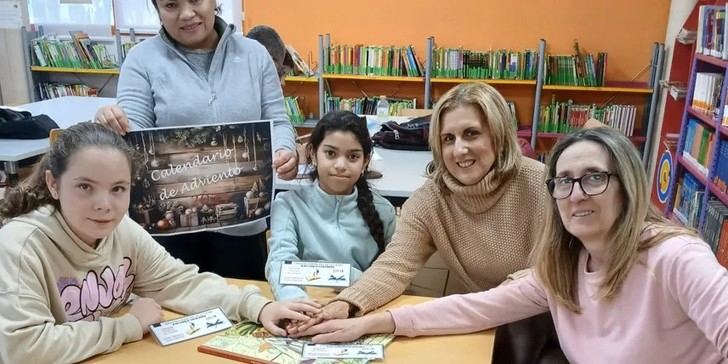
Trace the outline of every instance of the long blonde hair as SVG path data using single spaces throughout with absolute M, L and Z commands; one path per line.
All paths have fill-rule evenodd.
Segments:
M 633 266 L 637 261 L 639 253 L 668 238 L 682 234 L 694 235 L 693 231 L 673 225 L 658 212 L 650 203 L 647 177 L 636 149 L 626 137 L 615 129 L 603 127 L 592 129 L 585 129 L 572 133 L 557 143 L 552 150 L 547 163 L 546 179 L 556 176 L 556 164 L 563 152 L 572 145 L 581 141 L 592 141 L 602 146 L 609 154 L 614 173 L 620 182 L 620 192 L 624 205 L 621 213 L 609 231 L 608 251 L 608 259 L 604 267 L 605 273 L 600 289 L 600 298 L 611 299 L 617 294 Z M 537 275 L 551 294 L 562 304 L 575 313 L 580 313 L 577 288 L 578 261 L 580 252 L 583 247 L 580 241 L 566 230 L 561 220 L 555 199 L 550 199 L 550 208 L 546 208 L 546 215 L 542 233 L 532 253 L 532 258 Z M 646 226 L 657 233 L 648 238 L 641 237 Z
M 517 174 L 520 164 L 522 154 L 516 138 L 516 134 L 511 120 L 510 111 L 505 100 L 497 90 L 488 84 L 475 82 L 461 84 L 447 91 L 440 99 L 434 107 L 429 134 L 429 142 L 433 155 L 433 160 L 428 169 L 428 175 L 440 188 L 444 187 L 443 176 L 448 173 L 443 161 L 441 141 L 440 142 L 441 122 L 443 114 L 457 107 L 471 105 L 480 111 L 482 119 L 490 135 L 496 155 L 492 172 L 499 180 L 494 182 L 499 184 L 503 181 L 509 180 Z

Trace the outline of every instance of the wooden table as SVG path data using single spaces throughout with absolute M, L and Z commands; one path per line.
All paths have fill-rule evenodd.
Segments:
M 495 329 L 472 334 L 414 338 L 398 337 L 385 348 L 385 358 L 384 363 L 491 363 Z M 166 347 L 162 347 L 148 334 L 143 340 L 123 345 L 117 352 L 99 356 L 89 359 L 86 363 L 169 363 L 173 364 L 192 363 L 234 363 L 232 361 L 216 356 L 197 352 L 197 346 L 207 341 L 216 333 Z M 423 302 L 432 299 L 427 297 L 409 296 L 402 295 L 381 309 Z M 266 296 L 271 297 L 270 289 L 266 282 L 234 280 L 229 280 L 232 284 L 241 285 L 249 283 L 258 285 Z M 311 289 L 310 293 L 314 298 L 329 299 L 335 295 L 331 289 Z M 165 312 L 165 320 L 172 319 L 180 315 L 170 312 Z

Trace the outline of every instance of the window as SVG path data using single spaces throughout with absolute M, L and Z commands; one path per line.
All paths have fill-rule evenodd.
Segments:
M 139 32 L 158 32 L 160 25 L 158 15 L 150 0 L 90 0 L 90 4 L 61 4 L 61 0 L 28 0 L 30 22 L 34 24 L 62 24 L 97 25 L 110 25 L 115 23 L 117 28 L 124 32 L 132 28 Z M 238 31 L 240 31 L 242 19 L 242 0 L 216 0 L 222 10 L 220 15 L 226 22 L 236 25 Z
M 93 0 L 88 4 L 63 4 L 58 0 L 28 0 L 29 16 L 30 22 L 34 24 L 77 24 L 100 25 L 110 25 L 113 23 L 112 18 L 112 0 Z
M 115 18 L 117 28 L 124 32 L 128 32 L 130 28 L 134 28 L 138 32 L 151 32 L 156 33 L 159 29 L 160 25 L 159 18 L 155 9 L 150 0 L 124 0 L 120 1 L 115 1 Z
M 117 28 L 126 33 L 130 28 L 134 28 L 138 32 L 158 32 L 160 25 L 158 15 L 150 0 L 128 0 L 119 1 L 115 1 L 115 18 Z M 221 11 L 220 15 L 228 24 L 235 24 L 239 32 L 241 27 L 242 0 L 217 0 L 217 4 L 221 7 Z

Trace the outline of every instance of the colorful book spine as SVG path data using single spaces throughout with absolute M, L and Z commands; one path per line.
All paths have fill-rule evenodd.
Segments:
M 327 94 L 325 100 L 324 105 L 325 113 L 342 110 L 346 110 L 351 111 L 357 114 L 368 115 L 376 115 L 376 104 L 378 100 L 378 97 L 373 97 L 369 98 L 365 97 L 359 98 L 345 98 L 333 96 Z M 405 109 L 412 109 L 416 108 L 416 99 L 406 99 L 390 97 L 386 97 L 389 104 L 389 115 L 398 115 L 400 110 Z
M 93 97 L 98 96 L 98 89 L 82 84 L 73 84 L 51 83 L 38 83 L 37 87 L 39 95 L 42 100 L 50 99 L 65 96 L 89 96 Z
M 581 128 L 590 119 L 595 119 L 609 126 L 619 130 L 627 136 L 634 136 L 636 125 L 637 106 L 633 105 L 626 105 L 618 104 L 603 106 L 598 106 L 595 104 L 576 104 L 572 100 L 562 101 L 556 101 L 556 95 L 552 94 L 551 104 L 541 105 L 541 119 L 538 125 L 538 132 L 559 133 L 567 133 Z
M 107 45 L 90 40 L 84 32 L 71 32 L 72 40 L 60 40 L 53 34 L 31 40 L 31 53 L 33 57 L 33 64 L 45 67 L 70 68 L 103 69 L 117 68 L 119 66 L 115 54 L 107 49 Z
M 437 78 L 488 79 L 501 80 L 535 80 L 537 73 L 537 52 L 532 50 L 525 50 L 521 52 L 506 50 L 477 51 L 460 48 L 446 48 L 434 47 L 432 56 L 433 64 L 433 76 Z
M 325 72 L 332 74 L 344 74 L 378 76 L 393 76 L 422 77 L 424 73 L 421 63 L 416 57 L 414 49 L 411 45 L 403 47 L 371 45 L 358 45 L 332 45 L 325 50 Z

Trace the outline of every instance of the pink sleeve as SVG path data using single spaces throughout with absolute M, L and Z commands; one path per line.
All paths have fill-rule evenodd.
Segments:
M 396 327 L 394 334 L 408 336 L 455 334 L 475 332 L 480 331 L 533 316 L 549 310 L 548 303 L 544 290 L 540 283 L 530 273 L 524 277 L 486 291 L 461 295 L 452 295 L 413 306 L 407 306 L 390 311 Z
M 718 263 L 715 256 L 707 244 L 695 238 L 691 238 L 688 243 L 670 253 L 665 270 L 667 277 L 667 288 L 683 309 L 686 314 L 715 346 L 724 358 L 728 358 L 728 271 Z M 684 237 L 670 239 L 685 239 Z

